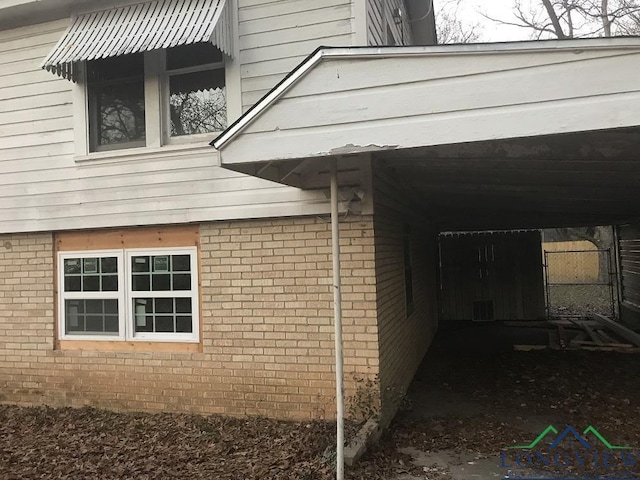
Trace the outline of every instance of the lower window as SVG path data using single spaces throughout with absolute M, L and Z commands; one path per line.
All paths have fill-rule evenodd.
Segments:
M 63 252 L 58 256 L 59 278 L 59 330 L 61 339 L 108 340 L 193 341 L 198 341 L 199 323 L 198 315 L 197 252 L 194 247 L 165 249 L 132 249 L 103 251 Z

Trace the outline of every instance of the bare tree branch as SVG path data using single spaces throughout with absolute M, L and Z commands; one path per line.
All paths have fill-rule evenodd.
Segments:
M 514 20 L 493 18 L 486 14 L 481 14 L 485 18 L 499 24 L 526 28 L 532 30 L 532 38 L 554 37 L 559 39 L 640 34 L 640 0 L 513 0 L 513 16 Z

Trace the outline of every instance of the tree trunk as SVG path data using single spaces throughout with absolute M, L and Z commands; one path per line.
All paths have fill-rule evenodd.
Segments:
M 567 37 L 562 29 L 560 22 L 556 13 L 550 0 L 541 0 L 548 14 L 550 20 L 552 24 L 557 37 L 560 39 L 566 39 Z
M 604 36 L 609 37 L 611 36 L 611 23 L 608 12 L 608 0 L 601 0 L 601 16 L 603 28 Z

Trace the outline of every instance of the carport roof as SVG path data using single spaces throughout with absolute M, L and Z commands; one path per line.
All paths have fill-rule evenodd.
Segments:
M 640 38 L 634 37 L 418 47 L 359 47 L 318 49 L 211 144 L 220 151 L 221 166 L 300 188 L 325 188 L 328 184 L 326 157 L 339 158 L 343 168 L 342 182 L 352 185 L 361 165 L 373 159 L 377 171 L 385 171 L 424 205 L 457 209 L 470 202 L 483 211 L 528 212 L 562 224 L 570 214 L 573 224 L 602 222 L 614 212 L 618 219 L 640 212 L 637 154 L 640 119 Z M 548 221 L 500 222 L 488 228 L 528 228 Z M 475 229 L 464 214 L 465 221 L 443 227 Z M 585 200 L 592 203 L 588 212 Z

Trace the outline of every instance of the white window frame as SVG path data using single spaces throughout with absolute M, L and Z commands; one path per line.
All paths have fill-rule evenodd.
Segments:
M 58 336 L 60 340 L 89 341 L 171 342 L 198 343 L 200 339 L 199 269 L 198 268 L 198 252 L 196 247 L 168 247 L 166 248 L 142 248 L 107 250 L 69 251 L 59 252 L 57 257 L 58 277 Z M 132 277 L 131 257 L 142 255 L 154 256 L 163 255 L 186 255 L 190 256 L 191 289 L 176 291 L 155 291 L 147 292 L 131 291 Z M 158 333 L 148 332 L 135 334 L 135 313 L 132 298 L 143 296 L 149 298 L 191 298 L 192 333 Z M 118 298 L 119 330 L 117 335 L 102 334 L 100 335 L 66 334 L 66 324 L 65 300 L 84 299 L 111 299 Z M 64 260 L 71 258 L 92 258 L 109 256 L 118 258 L 118 292 L 64 292 Z
M 58 330 L 60 340 L 100 340 L 105 341 L 125 339 L 125 323 L 123 313 L 125 297 L 125 286 L 123 282 L 124 258 L 122 250 L 94 250 L 90 251 L 70 252 L 60 252 L 58 255 Z M 118 291 L 114 292 L 65 292 L 64 285 L 64 259 L 78 258 L 83 259 L 84 258 L 116 257 L 118 267 Z M 65 300 L 87 300 L 89 299 L 118 299 L 119 323 L 118 321 L 119 329 L 118 334 L 106 334 L 95 335 L 78 333 L 76 334 L 66 334 L 66 317 Z
M 127 322 L 132 340 L 152 341 L 183 342 L 199 342 L 199 324 L 198 264 L 197 247 L 176 247 L 174 248 L 130 249 L 125 250 L 125 257 L 127 281 L 126 297 L 128 318 Z M 151 291 L 133 291 L 130 287 L 132 280 L 132 256 L 183 255 L 190 255 L 191 290 Z M 135 333 L 135 314 L 133 303 L 134 297 L 161 298 L 191 298 L 192 306 L 192 333 L 146 332 Z

